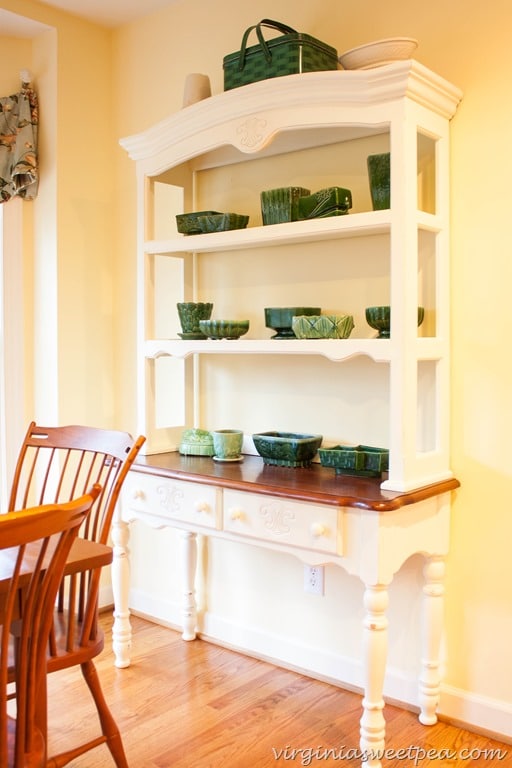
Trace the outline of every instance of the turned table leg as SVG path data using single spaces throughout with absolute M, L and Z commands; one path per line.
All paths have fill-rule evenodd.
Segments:
M 114 622 L 112 631 L 113 649 L 116 667 L 122 668 L 130 666 L 130 658 L 132 631 L 129 617 L 130 615 L 128 604 L 129 594 L 130 572 L 128 543 L 129 539 L 129 525 L 120 519 L 114 519 L 112 527 L 113 557 L 112 568 L 112 584 L 114 599 Z
M 183 629 L 182 638 L 187 641 L 196 639 L 197 613 L 197 608 L 195 596 L 195 580 L 197 560 L 197 534 L 193 532 L 185 531 L 181 533 L 182 556 L 181 561 L 183 565 L 183 582 L 184 586 L 183 599 Z
M 445 565 L 442 557 L 429 557 L 424 567 L 422 646 L 421 672 L 419 683 L 420 722 L 425 725 L 434 725 L 437 721 L 436 710 L 439 702 L 441 681 L 439 659 L 443 620 L 444 584 Z
M 364 594 L 364 604 L 366 612 L 364 620 L 363 639 L 364 686 L 363 713 L 360 723 L 360 746 L 363 757 L 363 765 L 367 768 L 381 768 L 380 755 L 384 752 L 385 738 L 385 728 L 383 691 L 387 654 L 387 624 L 386 611 L 388 604 L 388 593 L 386 585 L 367 585 Z

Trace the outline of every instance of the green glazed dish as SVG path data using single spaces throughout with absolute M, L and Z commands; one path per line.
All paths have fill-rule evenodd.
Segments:
M 214 456 L 214 451 L 213 438 L 210 432 L 202 429 L 188 429 L 183 432 L 179 449 L 179 453 L 183 455 L 200 456 Z
M 367 159 L 367 163 L 370 191 L 373 210 L 390 209 L 390 153 L 380 153 L 382 154 L 369 155 Z
M 202 211 L 194 213 L 177 214 L 176 219 L 178 232 L 186 235 L 201 234 L 238 229 L 242 229 L 248 226 L 249 216 L 235 213 L 223 213 L 215 211 Z
M 213 307 L 213 303 L 209 302 L 178 302 L 177 309 L 179 318 L 182 329 L 182 333 L 177 334 L 184 340 L 196 339 L 200 339 L 204 338 L 199 325 L 200 319 L 209 319 L 211 315 Z
M 237 339 L 249 331 L 249 320 L 211 320 L 200 320 L 199 324 L 201 332 L 207 337 L 211 339 Z
M 273 339 L 296 338 L 292 327 L 293 317 L 299 315 L 309 316 L 310 315 L 319 315 L 322 310 L 318 307 L 268 307 L 264 309 L 266 327 L 275 330 L 276 334 L 272 337 Z
M 320 448 L 318 452 L 322 466 L 335 469 L 335 475 L 356 475 L 370 477 L 378 477 L 389 468 L 389 450 L 365 445 L 351 446 L 338 445 L 331 448 Z
M 388 305 L 383 305 L 381 306 L 372 306 L 366 308 L 365 313 L 367 324 L 379 332 L 377 338 L 390 338 L 391 307 Z M 417 325 L 420 326 L 424 319 L 424 308 L 419 305 L 417 312 Z
M 299 339 L 345 339 L 349 337 L 354 327 L 353 315 L 322 315 L 302 316 L 293 316 L 292 325 L 292 329 L 295 335 Z
M 176 220 L 178 232 L 185 235 L 199 234 L 203 232 L 198 220 L 200 217 L 216 215 L 221 215 L 216 211 L 200 211 L 198 212 L 184 213 L 176 215 Z
M 339 187 L 329 187 L 318 191 L 308 196 L 303 196 L 298 199 L 298 209 L 299 219 L 325 218 L 328 217 L 348 214 L 350 208 L 352 208 L 352 195 L 350 190 Z
M 264 225 L 275 224 L 299 220 L 298 202 L 301 196 L 310 195 L 310 190 L 302 187 L 283 187 L 269 190 L 265 190 L 260 193 L 262 219 Z
M 297 468 L 310 466 L 323 439 L 321 435 L 269 431 L 251 435 L 256 449 L 265 464 Z
M 197 222 L 202 234 L 206 233 L 233 230 L 246 228 L 249 220 L 249 216 L 235 213 L 220 213 L 218 214 L 206 214 L 197 217 Z

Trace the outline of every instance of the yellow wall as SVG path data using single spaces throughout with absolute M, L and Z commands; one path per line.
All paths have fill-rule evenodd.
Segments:
M 30 38 L 23 39 L 12 37 L 5 37 L 0 35 L 0 55 L 3 60 L 10 62 L 9 67 L 2 67 L 0 71 L 0 93 L 5 96 L 18 92 L 20 85 L 20 71 L 26 69 L 32 70 L 33 64 L 33 44 Z M 33 204 L 26 202 L 21 207 L 21 211 L 23 231 L 23 241 L 20 251 L 23 255 L 23 263 L 21 280 L 24 286 L 23 309 L 24 325 L 25 329 L 32 328 L 33 320 L 31 309 L 32 301 L 32 280 L 33 226 Z M 33 348 L 31 334 L 24 334 L 23 330 L 17 328 L 16 333 L 26 337 L 21 370 L 32 370 L 32 364 Z M 33 391 L 31 378 L 26 382 L 25 391 L 19 393 L 22 400 L 20 407 L 23 414 L 30 413 L 33 401 Z M 5 253 L 5 259 L 18 258 L 18 254 Z
M 6 37 L 2 36 L 0 39 L 0 50 L 3 58 L 13 63 L 9 68 L 4 67 L 0 71 L 0 87 L 2 95 L 6 96 L 17 91 L 20 85 L 19 74 L 20 70 L 25 69 L 31 66 L 32 58 L 32 43 L 30 39 L 21 39 L 13 37 Z
M 34 393 L 32 408 L 28 407 L 26 417 L 43 421 L 80 422 L 110 425 L 115 417 L 113 334 L 114 325 L 112 255 L 114 236 L 113 198 L 115 185 L 111 165 L 114 138 L 112 121 L 111 32 L 32 2 L 4 0 L 1 8 L 45 25 L 31 41 L 31 60 L 20 65 L 18 55 L 7 69 L 8 56 L 3 57 L 3 77 L 17 85 L 20 67 L 31 69 L 41 104 L 40 125 L 41 187 L 34 209 L 33 293 L 27 299 L 27 312 L 34 311 L 34 321 L 30 326 L 28 344 L 33 343 Z M 20 40 L 20 51 L 26 52 L 27 40 Z
M 508 310 L 512 266 L 509 223 L 512 206 L 510 153 L 512 60 L 509 41 L 512 15 L 510 0 L 494 0 L 491 5 L 471 0 L 394 0 L 347 4 L 334 0 L 298 5 L 295 0 L 262 0 L 258 5 L 217 0 L 213 13 L 211 0 L 178 0 L 159 12 L 110 33 L 25 0 L 2 0 L 2 7 L 53 24 L 58 31 L 57 58 L 58 84 L 56 138 L 57 167 L 56 216 L 59 328 L 59 411 L 62 418 L 114 423 L 134 431 L 135 178 L 133 164 L 117 144 L 117 137 L 136 133 L 181 107 L 184 78 L 190 71 L 209 73 L 214 94 L 222 89 L 222 56 L 237 49 L 244 28 L 266 16 L 282 20 L 343 50 L 377 38 L 409 34 L 420 41 L 416 58 L 464 90 L 464 98 L 452 123 L 452 413 L 452 466 L 462 485 L 454 498 L 451 553 L 448 562 L 446 613 L 447 686 L 467 693 L 469 700 L 489 701 L 512 715 L 512 658 L 509 649 L 512 632 L 512 521 L 508 496 L 512 489 L 510 453 L 512 372 L 510 363 Z M 318 641 L 315 625 L 327 631 L 326 649 L 358 656 L 357 634 L 360 618 L 360 586 L 337 570 L 328 568 L 326 597 L 314 603 L 302 594 L 300 566 L 292 559 L 216 543 L 209 556 L 214 580 L 209 597 L 209 608 L 226 615 L 243 602 L 246 620 L 281 633 L 291 632 L 305 643 Z M 393 589 L 390 661 L 407 666 L 417 622 L 416 605 L 410 609 L 408 587 L 419 579 L 419 563 L 407 563 Z M 172 533 L 134 527 L 134 579 L 143 586 L 151 562 L 157 562 L 162 581 L 150 583 L 154 592 L 173 590 L 174 567 L 168 551 L 177 544 Z M 337 588 L 347 591 L 344 605 L 337 598 Z M 238 566 L 243 574 L 234 585 L 232 577 Z M 312 621 L 300 621 L 307 609 Z M 276 596 L 269 603 L 264 590 Z

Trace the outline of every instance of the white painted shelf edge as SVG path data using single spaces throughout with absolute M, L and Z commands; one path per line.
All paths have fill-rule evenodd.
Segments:
M 189 252 L 195 253 L 254 248 L 265 246 L 278 246 L 292 244 L 298 242 L 310 242 L 347 237 L 368 236 L 390 233 L 392 215 L 390 210 L 362 212 L 340 216 L 262 226 L 255 226 L 242 229 L 185 236 L 181 234 L 169 239 L 147 241 L 144 245 L 145 252 L 149 254 L 159 254 Z M 441 225 L 437 216 L 419 211 L 418 216 L 418 228 L 430 231 L 439 231 Z
M 194 354 L 221 354 L 314 355 L 323 356 L 335 362 L 366 355 L 376 362 L 389 363 L 396 354 L 397 345 L 389 340 L 376 338 L 368 339 L 258 339 L 214 340 L 205 338 L 204 340 L 158 339 L 153 339 L 145 341 L 145 357 L 152 359 L 165 356 L 184 358 Z M 417 338 L 417 357 L 422 360 L 434 360 L 442 357 L 442 348 L 437 338 Z

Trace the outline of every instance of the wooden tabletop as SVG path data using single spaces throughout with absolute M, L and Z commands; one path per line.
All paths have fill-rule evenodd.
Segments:
M 176 451 L 138 457 L 133 467 L 133 471 L 174 479 L 244 491 L 285 497 L 303 501 L 386 512 L 456 489 L 460 483 L 453 478 L 407 492 L 387 491 L 381 490 L 381 478 L 356 477 L 347 475 L 336 475 L 334 470 L 315 464 L 308 468 L 293 468 L 265 465 L 259 456 L 244 456 L 243 461 L 220 463 L 209 457 L 195 456 L 185 456 Z

